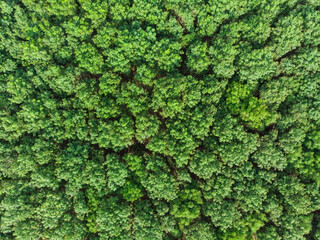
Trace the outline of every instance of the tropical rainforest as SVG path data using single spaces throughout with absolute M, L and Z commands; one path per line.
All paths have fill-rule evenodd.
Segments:
M 320 240 L 320 0 L 53 0 L 0 0 L 0 240 L 280 240 Z

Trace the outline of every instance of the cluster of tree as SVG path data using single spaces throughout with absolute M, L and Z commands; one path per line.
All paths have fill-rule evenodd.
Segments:
M 105 239 L 168 240 L 172 239 L 201 240 L 307 240 L 320 239 L 320 2 L 316 0 L 205 0 L 9 0 L 0 0 L 0 239 L 8 240 L 49 239 L 56 240 Z

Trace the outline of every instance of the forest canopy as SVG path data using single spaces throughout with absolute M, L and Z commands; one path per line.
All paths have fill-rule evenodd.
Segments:
M 0 239 L 7 240 L 162 240 L 320 240 L 320 2 L 315 0 L 40 0 L 0 0 Z

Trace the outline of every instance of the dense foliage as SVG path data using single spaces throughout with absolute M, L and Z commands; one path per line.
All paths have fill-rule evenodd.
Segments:
M 172 239 L 201 240 L 287 240 L 320 239 L 320 2 L 316 0 L 38 0 L 0 0 L 0 239 L 29 240 L 33 239 L 72 240 L 91 239 L 143 240 Z

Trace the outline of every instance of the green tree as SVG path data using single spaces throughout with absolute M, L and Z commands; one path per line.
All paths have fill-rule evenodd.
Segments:
M 42 239 L 65 240 L 135 239 L 236 240 L 259 239 L 286 240 L 319 239 L 320 179 L 320 72 L 320 5 L 318 0 L 218 0 L 165 0 L 0 0 L 0 239 Z

